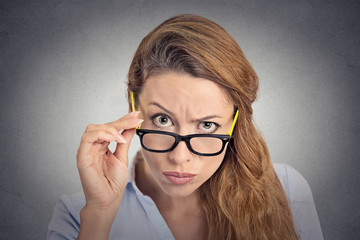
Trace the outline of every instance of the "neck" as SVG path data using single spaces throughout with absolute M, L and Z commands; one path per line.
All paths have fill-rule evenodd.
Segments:
M 143 160 L 135 165 L 135 176 L 136 184 L 142 193 L 151 197 L 155 203 L 166 223 L 176 239 L 207 239 L 208 227 L 205 212 L 200 202 L 199 191 L 196 191 L 190 195 L 185 197 L 175 197 L 165 194 L 153 177 L 145 161 Z

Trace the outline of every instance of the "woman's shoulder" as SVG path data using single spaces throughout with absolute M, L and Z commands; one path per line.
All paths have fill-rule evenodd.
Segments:
M 83 208 L 86 202 L 84 193 L 82 191 L 69 195 L 62 195 L 59 199 L 57 204 L 59 207 L 63 207 L 67 209 L 70 213 L 74 214 L 74 216 L 77 220 L 81 209 Z
M 109 239 L 173 239 L 171 233 L 156 207 L 155 203 L 147 196 L 138 191 L 132 182 L 129 182 L 126 188 L 118 211 L 110 233 Z M 52 219 L 48 227 L 48 239 L 76 239 L 80 228 L 80 212 L 86 203 L 86 201 L 83 191 L 75 194 L 61 196 L 55 207 Z
M 294 223 L 300 238 L 301 239 L 313 240 L 323 239 L 321 228 L 316 209 L 311 189 L 308 183 L 304 177 L 294 168 L 287 164 L 274 163 L 274 169 L 282 185 L 288 200 L 291 212 L 293 216 Z
M 80 213 L 81 209 L 85 206 L 86 202 L 85 196 L 83 192 L 84 191 L 81 191 L 76 193 L 68 195 L 62 195 L 57 202 L 54 211 L 65 211 L 72 215 L 72 217 L 79 221 L 80 219 Z M 130 183 L 129 181 L 128 183 L 125 190 L 124 197 L 122 198 L 129 198 L 134 197 L 135 192 L 134 192 L 131 181 Z M 126 201 L 122 201 L 122 203 L 126 203 Z
M 82 191 L 77 193 L 69 195 L 62 195 L 58 200 L 53 211 L 53 215 L 48 227 L 48 239 L 76 239 L 80 228 L 80 213 L 81 209 L 85 206 L 86 202 L 85 196 Z M 129 198 L 132 194 L 131 185 L 132 184 L 128 183 L 123 197 Z
M 281 163 L 274 163 L 274 169 L 282 185 L 290 203 L 295 201 L 299 201 L 304 202 L 313 201 L 312 192 L 310 187 L 307 181 L 296 169 L 291 166 L 287 164 Z
M 80 228 L 80 211 L 85 204 L 85 198 L 83 192 L 80 192 L 75 194 L 69 195 L 62 195 L 57 202 L 54 209 L 52 218 L 48 226 L 47 239 L 76 239 Z

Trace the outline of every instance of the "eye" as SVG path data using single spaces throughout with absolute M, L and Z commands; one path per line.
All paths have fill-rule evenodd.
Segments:
M 152 119 L 153 123 L 158 127 L 168 127 L 173 125 L 171 124 L 173 124 L 171 120 L 168 116 L 162 114 L 158 114 L 152 117 Z
M 218 128 L 219 126 L 220 125 L 214 122 L 203 122 L 199 124 L 199 126 L 200 130 L 204 131 L 206 133 L 212 133 L 216 131 Z

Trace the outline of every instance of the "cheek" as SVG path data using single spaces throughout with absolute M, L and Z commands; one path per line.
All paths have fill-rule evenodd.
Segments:
M 155 153 L 150 152 L 143 149 L 141 149 L 142 155 L 144 159 L 149 167 L 152 173 L 154 174 L 157 172 L 155 171 L 161 170 L 161 164 L 164 163 L 165 159 L 162 158 L 164 158 L 163 154 Z
M 206 178 L 205 181 L 213 175 L 220 166 L 224 158 L 225 153 L 224 155 L 223 153 L 219 155 L 211 157 L 203 157 L 202 162 L 202 168 L 200 171 L 203 178 Z

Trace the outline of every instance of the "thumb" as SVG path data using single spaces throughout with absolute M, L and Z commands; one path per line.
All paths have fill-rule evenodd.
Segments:
M 118 143 L 115 150 L 114 154 L 116 158 L 122 161 L 127 165 L 128 165 L 128 152 L 130 144 L 131 141 L 134 135 L 136 130 L 134 128 L 132 129 L 128 129 L 124 130 L 121 134 L 125 139 L 126 141 L 126 143 Z

